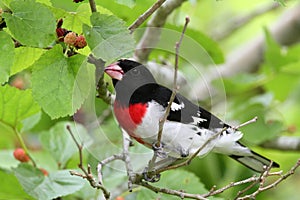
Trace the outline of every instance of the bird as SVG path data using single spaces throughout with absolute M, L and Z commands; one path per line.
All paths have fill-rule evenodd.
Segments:
M 162 158 L 157 168 L 166 167 L 181 159 L 186 159 L 194 155 L 196 152 L 198 157 L 202 157 L 211 152 L 227 155 L 247 167 L 257 172 L 264 172 L 268 166 L 275 167 L 279 167 L 279 164 L 253 151 L 239 141 L 244 136 L 242 132 L 224 122 L 220 119 L 203 108 L 193 103 L 189 100 L 179 93 L 176 93 L 175 100 L 171 102 L 170 111 L 164 124 L 161 139 L 160 157 Z M 132 138 L 142 145 L 155 150 L 159 128 L 159 123 L 164 116 L 172 94 L 172 90 L 157 83 L 155 79 L 146 66 L 131 59 L 119 59 L 119 60 L 105 67 L 104 71 L 112 80 L 115 91 L 115 99 L 113 105 L 113 112 L 119 124 L 128 134 Z M 203 147 L 200 152 L 197 152 L 202 145 Z M 215 134 L 219 134 L 218 135 L 212 139 Z

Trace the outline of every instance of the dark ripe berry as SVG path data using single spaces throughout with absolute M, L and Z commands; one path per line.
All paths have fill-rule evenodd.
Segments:
M 57 28 L 61 28 L 61 27 L 63 23 L 63 19 L 62 18 L 58 20 L 57 23 Z
M 39 168 L 39 170 L 45 175 L 43 176 L 48 176 L 49 172 L 48 174 L 48 171 L 43 168 Z
M 77 36 L 76 33 L 72 32 L 70 32 L 66 34 L 64 38 L 64 42 L 68 45 L 70 46 L 74 46 L 76 41 Z
M 84 48 L 87 44 L 87 43 L 84 36 L 83 35 L 79 35 L 76 39 L 75 44 L 74 46 L 79 49 L 82 48 Z
M 61 28 L 57 28 L 56 30 L 57 36 L 60 42 L 63 42 L 64 41 L 64 37 L 69 31 L 67 29 Z
M 73 0 L 73 2 L 78 3 L 83 1 L 85 0 Z
M 15 158 L 16 159 L 20 161 L 21 162 L 27 162 L 31 159 L 29 157 L 24 150 L 25 149 L 19 148 L 18 148 L 14 150 L 13 154 Z

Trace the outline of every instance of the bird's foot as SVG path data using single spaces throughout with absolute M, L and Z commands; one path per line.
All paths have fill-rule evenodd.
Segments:
M 152 144 L 152 148 L 155 153 L 156 153 L 159 158 L 166 158 L 168 157 L 166 152 L 164 152 L 163 146 L 162 142 L 158 147 L 156 142 Z
M 145 181 L 150 182 L 158 182 L 160 179 L 161 175 L 156 173 L 155 171 L 148 171 L 148 168 L 146 167 L 143 172 L 142 175 L 143 173 L 143 177 Z

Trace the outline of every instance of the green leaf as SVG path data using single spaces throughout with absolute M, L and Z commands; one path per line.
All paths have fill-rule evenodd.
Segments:
M 0 192 L 0 198 L 3 199 L 20 199 L 18 200 L 24 199 L 29 200 L 34 199 L 26 193 L 18 182 L 17 178 L 15 177 L 13 173 L 10 173 L 0 170 L 1 187 Z
M 1 170 L 10 171 L 12 167 L 16 167 L 19 163 L 20 162 L 16 160 L 13 155 L 13 150 L 1 150 L 0 153 L 0 160 L 4 161 L 6 162 L 1 162 L 0 164 L 0 168 Z M 2 136 L 4 135 L 2 134 L 1 134 Z
M 4 82 L 8 81 L 9 76 L 10 72 L 10 69 L 13 63 L 14 59 L 14 44 L 11 38 L 6 32 L 2 31 L 0 33 L 0 83 L 4 83 Z
M 108 62 L 132 53 L 134 49 L 134 41 L 123 21 L 115 16 L 111 15 L 106 15 L 97 13 L 93 13 L 91 17 L 91 21 L 92 27 L 85 24 L 83 27 L 83 31 L 85 35 L 88 44 L 90 48 L 97 58 L 99 57 Z
M 56 38 L 55 32 L 56 26 L 56 21 L 52 13 L 48 7 L 44 4 L 38 3 L 32 0 L 26 0 L 22 1 L 17 0 L 10 2 L 10 6 L 12 13 L 4 13 L 3 16 L 5 19 L 7 26 L 12 34 L 14 38 L 24 45 L 43 48 L 50 46 L 54 42 Z
M 272 79 L 263 85 L 266 90 L 273 93 L 276 99 L 281 101 L 285 101 L 294 90 L 299 86 L 300 82 L 300 73 L 299 69 L 300 61 L 298 62 L 289 64 L 282 67 L 281 72 L 275 75 L 273 75 Z
M 31 90 L 28 89 L 24 91 L 16 89 L 17 88 L 12 87 L 5 85 L 7 86 L 1 86 L 0 89 L 0 118 L 1 122 L 9 126 L 14 129 L 15 128 L 16 128 L 20 129 L 22 125 L 22 120 L 23 120 L 39 112 L 40 111 L 40 107 L 34 102 L 32 97 Z
M 64 20 L 63 27 L 67 29 L 77 33 L 80 34 L 82 33 L 82 26 L 83 24 L 87 24 L 90 25 L 90 21 L 89 19 L 91 15 L 90 6 L 88 3 L 84 3 L 77 7 L 77 9 L 76 12 L 66 12 L 64 16 Z M 103 14 L 112 14 L 110 11 L 102 7 L 97 5 L 97 11 Z
M 55 47 L 44 54 L 33 64 L 32 83 L 33 96 L 34 98 L 48 115 L 52 118 L 56 118 L 74 114 L 74 112 L 78 109 L 89 94 L 90 88 L 93 83 L 94 77 L 93 73 L 94 69 L 91 65 L 87 64 L 86 57 L 79 54 L 72 56 L 68 58 L 63 55 L 63 51 L 61 46 L 57 45 Z
M 186 30 L 185 37 L 187 37 L 183 41 L 181 45 L 180 50 L 181 54 L 186 52 L 187 56 L 183 57 L 185 58 L 188 56 L 195 60 L 200 60 L 199 64 L 200 63 L 201 63 L 205 65 L 211 65 L 213 60 L 214 64 L 219 64 L 224 62 L 225 60 L 222 49 L 220 48 L 219 44 L 203 32 L 189 28 Z M 168 23 L 165 27 L 165 28 L 177 31 L 177 34 L 175 34 L 175 43 L 171 43 L 171 41 L 168 41 L 169 44 L 174 44 L 170 46 L 172 49 L 173 47 L 172 52 L 174 52 L 174 45 L 179 40 L 181 33 L 183 29 L 183 26 L 177 26 L 169 24 Z M 169 36 L 170 38 L 170 33 L 173 34 L 169 31 L 171 30 L 165 32 L 165 36 L 163 35 L 161 40 L 165 41 L 166 39 L 167 41 Z M 164 30 L 163 28 L 163 32 L 164 34 Z M 193 49 L 193 51 L 190 50 Z
M 264 57 L 265 55 L 265 62 L 272 70 L 273 71 L 278 71 L 279 67 L 283 64 L 284 60 L 282 54 L 280 45 L 276 42 L 270 33 L 266 28 L 265 30 L 265 37 L 266 45 L 265 52 Z
M 265 81 L 266 77 L 265 75 L 261 75 L 246 73 L 241 73 L 229 78 L 224 77 L 222 80 L 224 84 L 227 95 L 230 94 L 241 94 L 252 89 L 264 84 L 264 79 Z
M 51 171 L 48 176 L 44 176 L 44 175 L 39 169 L 35 168 L 31 165 L 22 163 L 18 165 L 18 167 L 13 169 L 15 175 L 26 192 L 33 197 L 37 199 L 52 199 L 74 193 L 76 191 L 82 188 L 85 182 L 82 178 L 70 175 L 69 170 L 63 170 L 51 173 Z
M 250 98 L 244 97 L 248 100 L 243 99 L 239 102 L 233 105 L 234 114 L 233 118 L 238 119 L 240 123 L 246 122 L 256 116 L 259 118 L 255 123 L 242 127 L 241 130 L 244 133 L 243 140 L 247 142 L 251 142 L 251 144 L 259 144 L 267 140 L 275 137 L 280 134 L 283 129 L 283 118 L 280 113 L 275 106 L 272 106 L 274 99 L 273 95 L 269 93 L 261 95 Z
M 167 171 L 163 173 L 161 178 L 159 182 L 153 184 L 154 186 L 162 188 L 166 188 L 176 190 L 182 190 L 188 193 L 201 194 L 207 193 L 208 191 L 205 187 L 200 181 L 198 177 L 192 173 L 184 170 L 170 170 L 172 171 Z M 181 198 L 175 196 L 159 193 L 158 194 L 154 192 L 147 189 L 142 188 L 138 193 L 137 195 L 137 199 L 172 199 L 177 200 Z
M 31 66 L 45 51 L 45 50 L 37 48 L 27 47 L 20 47 L 15 49 L 15 57 L 12 68 L 11 69 L 10 75 L 13 75 Z
M 70 126 L 71 130 L 72 130 L 73 134 L 77 136 L 76 138 L 78 142 L 83 143 L 85 147 L 86 146 L 88 145 L 88 141 L 84 138 L 88 135 L 86 129 L 82 126 L 78 124 L 77 123 L 76 127 L 74 123 L 64 122 L 59 122 L 48 131 L 44 132 L 40 135 L 40 139 L 44 147 L 49 151 L 61 168 L 64 168 L 69 159 L 71 158 L 74 153 L 78 152 L 76 145 L 67 129 L 66 130 L 67 125 Z
M 277 2 L 282 6 L 286 6 L 285 0 L 275 0 L 273 1 Z

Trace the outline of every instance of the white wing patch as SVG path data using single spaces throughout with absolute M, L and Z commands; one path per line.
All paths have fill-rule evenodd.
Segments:
M 202 122 L 203 122 L 208 120 L 203 118 L 192 116 L 193 122 L 190 124 L 197 125 Z
M 180 103 L 182 104 L 178 104 L 174 102 L 172 102 L 171 107 L 172 112 L 173 111 L 177 111 L 183 109 L 185 106 L 183 102 Z

